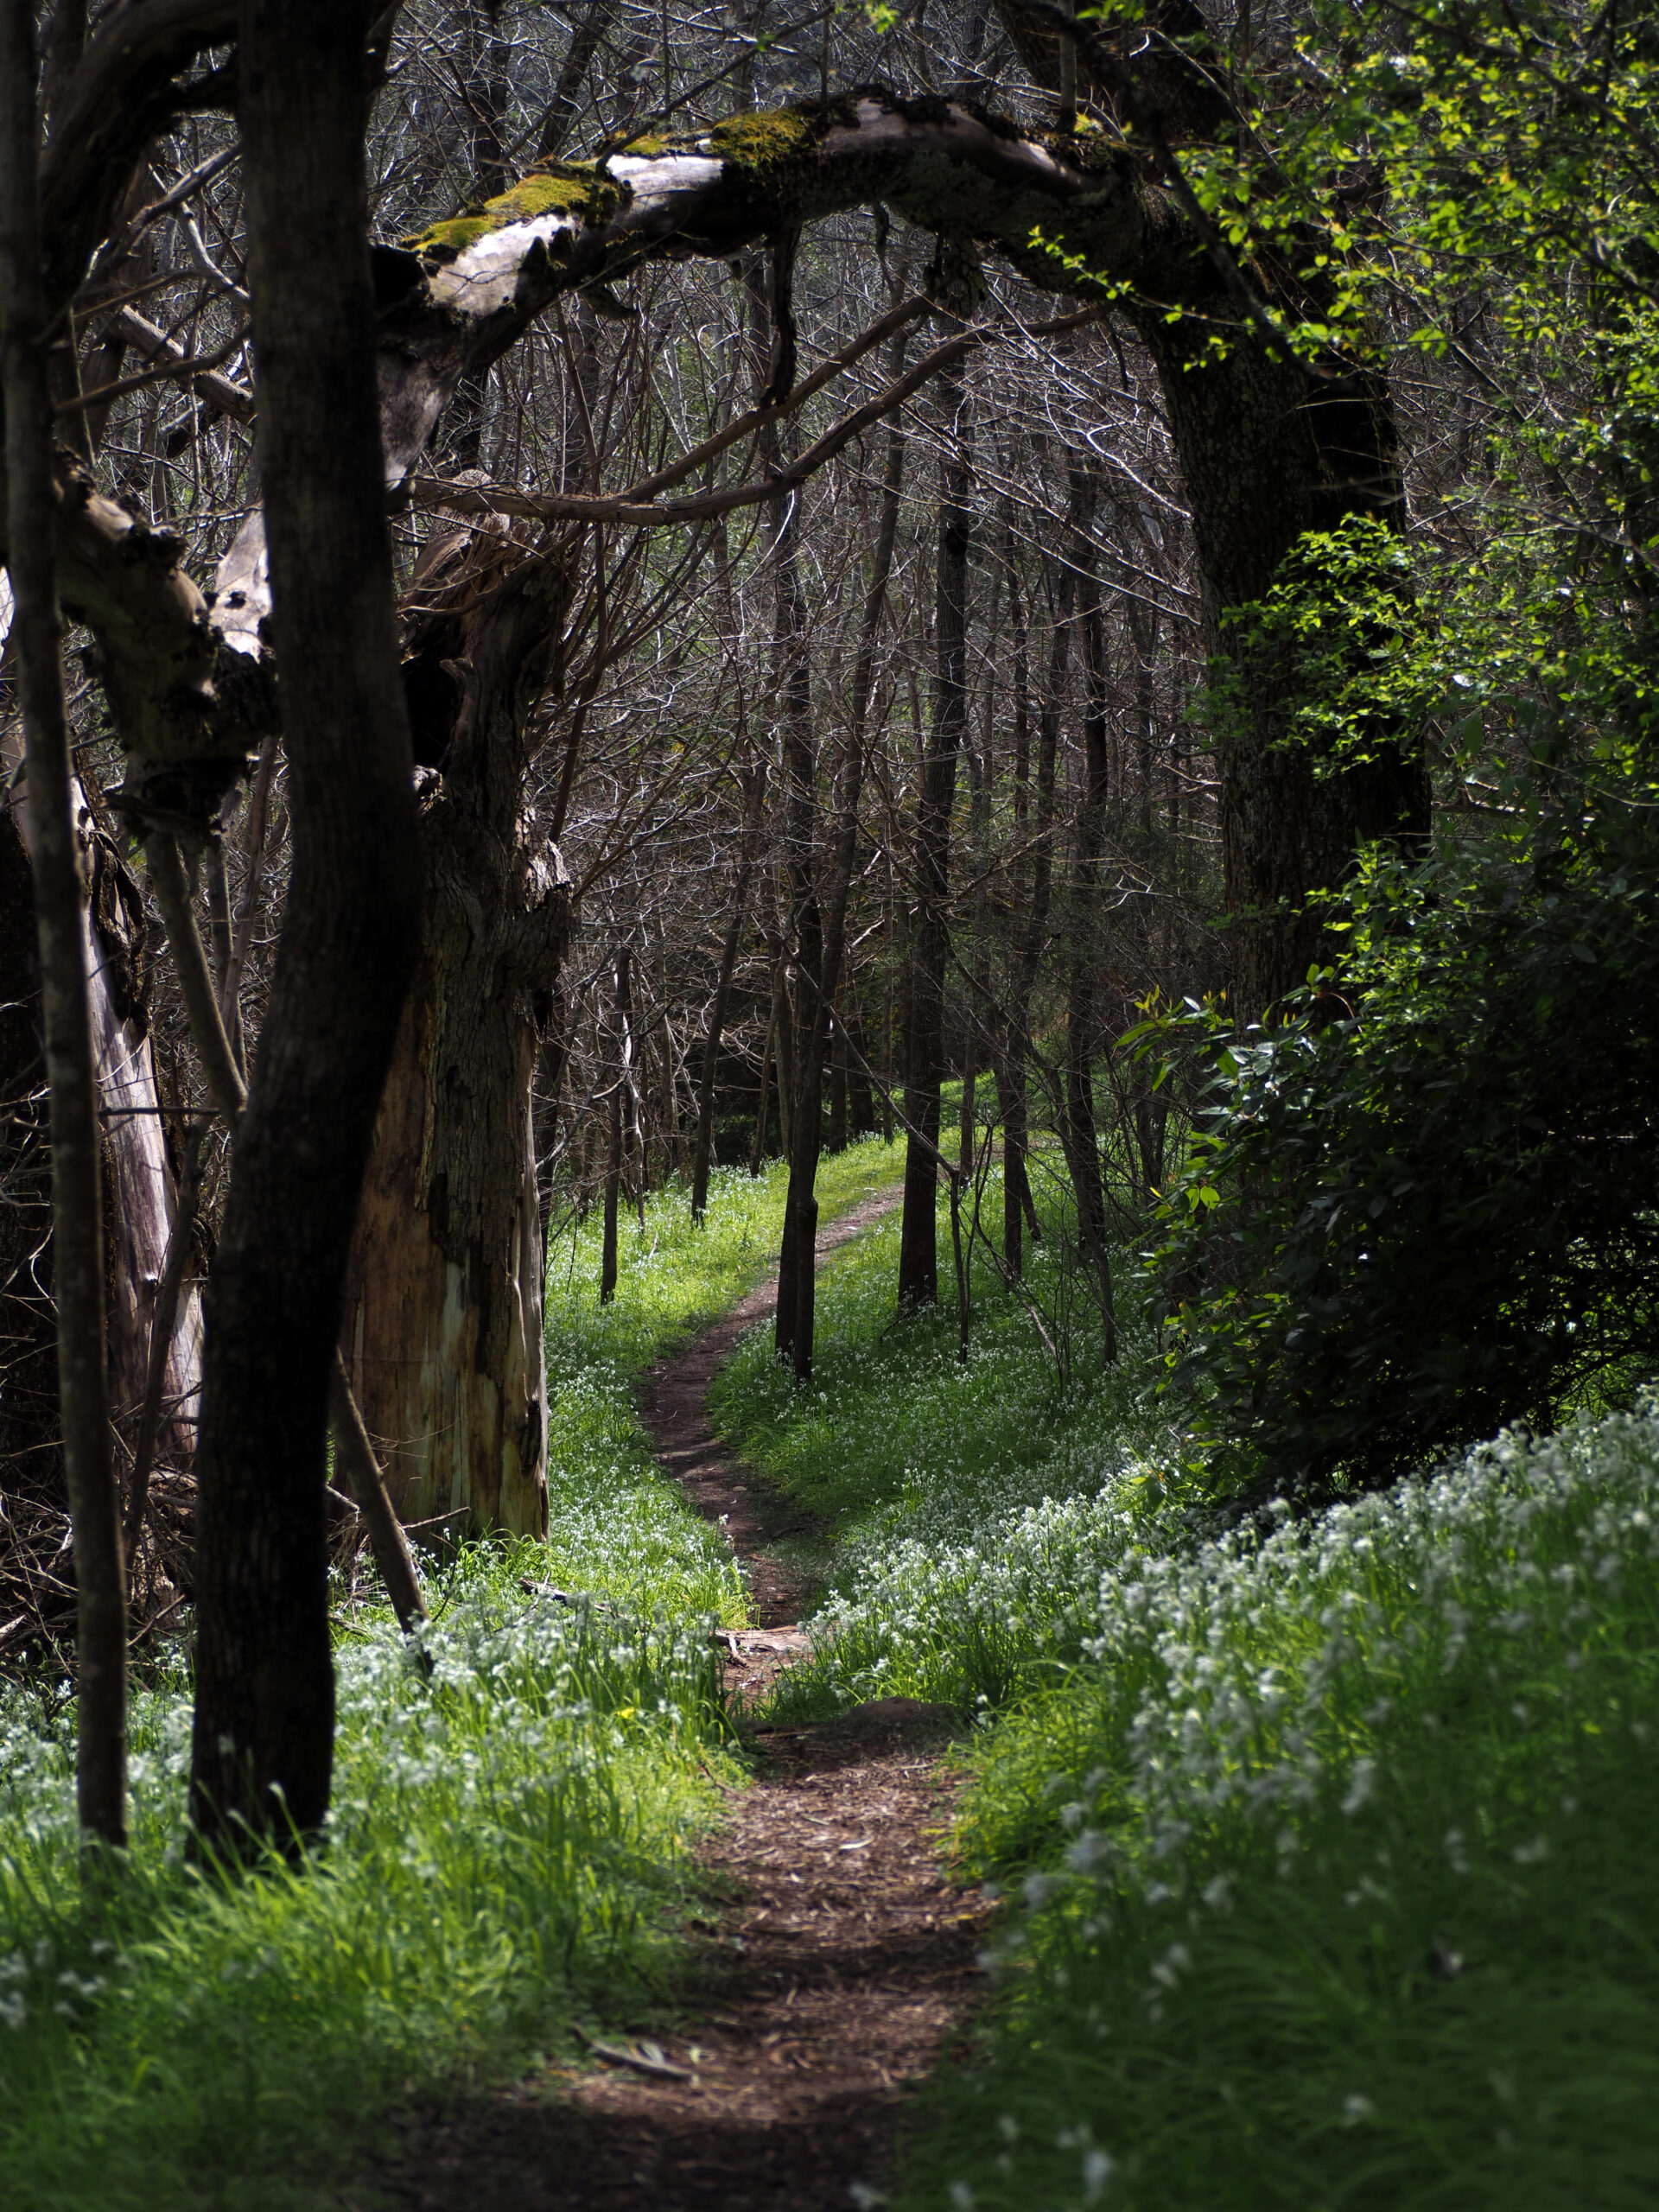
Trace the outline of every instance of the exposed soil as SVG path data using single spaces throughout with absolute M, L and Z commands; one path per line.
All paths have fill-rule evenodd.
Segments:
M 730 1817 L 699 1853 L 721 1901 L 697 1925 L 702 1954 L 688 2017 L 652 2041 L 598 2040 L 588 2067 L 546 2067 L 492 2096 L 405 2118 L 402 2155 L 376 2176 L 394 2202 L 429 2212 L 843 2212 L 880 2187 L 903 2133 L 906 2088 L 926 2074 L 977 1993 L 976 1955 L 989 1901 L 945 1879 L 937 1848 L 955 1786 L 939 1760 L 960 1719 L 946 1708 L 896 1699 L 860 1707 L 834 1723 L 753 1732 L 757 1782 L 731 1797 Z M 746 1326 L 770 1309 L 770 1283 L 648 1379 L 641 1406 L 661 1457 L 705 1514 L 722 1521 L 750 1574 L 755 1611 L 768 1625 L 734 1639 L 728 1680 L 745 1702 L 805 1643 L 789 1606 L 799 1584 L 766 1547 L 803 1529 L 713 1436 L 704 1401 L 709 1380 Z M 846 1242 L 897 1201 L 881 1193 L 825 1233 L 819 1250 Z

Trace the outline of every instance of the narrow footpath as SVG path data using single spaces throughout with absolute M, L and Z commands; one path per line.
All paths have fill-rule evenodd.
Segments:
M 430 2212 L 838 2212 L 876 2202 L 903 2133 L 907 2090 L 932 2068 L 946 2034 L 974 2002 L 987 1900 L 944 1880 L 935 1842 L 950 1819 L 951 1783 L 938 1769 L 957 1718 L 945 1709 L 897 1699 L 862 1707 L 833 1723 L 755 1732 L 756 1783 L 731 1796 L 730 1817 L 699 1853 L 723 1897 L 696 1926 L 702 1950 L 684 2021 L 653 2041 L 599 2043 L 588 2068 L 550 2068 L 464 2107 L 406 2120 L 401 2155 L 377 2177 L 397 2203 Z M 756 1629 L 728 1639 L 728 1687 L 747 1704 L 806 1642 L 798 1624 L 799 1580 L 769 1548 L 804 1526 L 715 1437 L 706 1402 L 709 1382 L 744 1330 L 772 1309 L 774 1279 L 648 1378 L 640 1405 L 660 1459 L 705 1516 L 722 1522 L 749 1576 Z M 834 1224 L 819 1238 L 819 1255 L 849 1241 L 898 1202 L 884 1192 Z

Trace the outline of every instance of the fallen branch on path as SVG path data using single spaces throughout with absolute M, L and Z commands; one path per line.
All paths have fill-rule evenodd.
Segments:
M 596 2056 L 654 2077 L 688 2081 L 695 2079 L 692 2070 L 667 2061 L 654 2044 L 635 2051 L 600 2040 L 576 2023 L 571 2023 L 574 2033 Z

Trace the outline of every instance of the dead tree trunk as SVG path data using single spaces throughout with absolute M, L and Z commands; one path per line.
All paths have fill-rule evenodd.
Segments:
M 561 956 L 567 910 L 556 851 L 490 836 L 441 799 L 428 805 L 422 820 L 425 915 L 420 962 L 396 1044 L 358 1217 L 343 1314 L 346 1367 L 394 1503 L 406 1525 L 545 1534 L 547 1442 L 541 1222 L 531 1096 L 541 1034 L 537 1002 Z
M 542 1534 L 547 1523 L 547 1428 L 541 1219 L 534 1127 L 534 1079 L 569 931 L 569 891 L 557 850 L 522 808 L 530 713 L 562 632 L 578 540 L 564 532 L 536 547 L 502 528 L 463 524 L 435 532 L 416 569 L 404 682 L 422 747 L 442 765 L 420 813 L 424 913 L 419 964 L 397 1038 L 365 1185 L 347 1280 L 341 1351 L 393 1501 L 406 1523 Z

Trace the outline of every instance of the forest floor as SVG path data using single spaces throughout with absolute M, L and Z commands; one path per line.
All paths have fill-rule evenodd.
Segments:
M 950 1885 L 937 1849 L 957 1785 L 940 1759 L 962 1719 L 951 1708 L 896 1698 L 856 1708 L 834 1722 L 748 1731 L 756 1777 L 700 1852 L 713 1899 L 697 1929 L 700 1950 L 684 2014 L 652 2040 L 598 2042 L 595 2067 L 545 2065 L 498 2091 L 404 2118 L 400 2155 L 376 2177 L 392 2201 L 426 2212 L 488 2207 L 512 2212 L 833 2212 L 875 2202 L 904 2128 L 907 2088 L 927 2075 L 982 1983 L 976 1961 L 992 1901 Z M 728 1690 L 741 1713 L 807 1644 L 798 1619 L 811 1586 L 792 1552 L 813 1525 L 749 1471 L 715 1435 L 707 1403 L 708 1387 L 746 1329 L 772 1309 L 774 1276 L 645 1380 L 640 1408 L 658 1456 L 705 1516 L 722 1524 L 748 1578 L 755 1629 L 725 1635 Z M 820 1255 L 848 1243 L 897 1204 L 897 1193 L 880 1191 L 821 1235 Z

